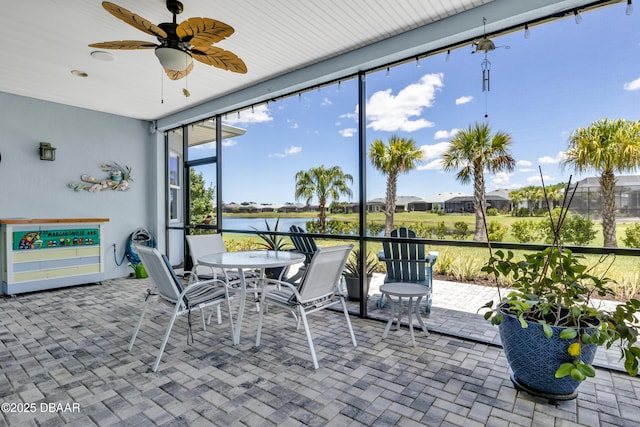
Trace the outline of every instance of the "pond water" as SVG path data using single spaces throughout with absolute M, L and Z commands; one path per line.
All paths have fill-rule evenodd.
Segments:
M 222 222 L 223 229 L 238 230 L 244 230 L 253 231 L 256 229 L 262 231 L 266 231 L 267 227 L 265 223 L 265 218 L 247 217 L 223 217 Z M 280 218 L 279 220 L 276 218 L 268 218 L 266 219 L 272 232 L 274 230 L 277 220 L 278 222 L 278 231 L 288 232 L 291 225 L 297 225 L 306 230 L 306 223 L 316 219 L 316 217 L 311 217 L 307 218 Z

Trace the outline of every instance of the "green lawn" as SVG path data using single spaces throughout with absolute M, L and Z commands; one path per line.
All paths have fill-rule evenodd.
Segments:
M 394 214 L 394 223 L 398 225 L 403 223 L 410 226 L 413 223 L 422 223 L 432 225 L 436 225 L 443 222 L 448 228 L 452 228 L 456 222 L 465 222 L 469 227 L 470 232 L 473 232 L 475 224 L 475 214 L 454 214 L 440 215 L 429 212 L 403 212 Z M 529 220 L 535 222 L 543 222 L 547 217 L 517 217 L 508 215 L 487 216 L 487 222 L 495 221 L 510 227 L 515 221 Z M 618 247 L 625 247 L 622 240 L 625 236 L 625 230 L 636 222 L 627 222 L 619 220 L 616 228 L 618 243 Z M 596 233 L 596 238 L 588 245 L 598 247 L 603 245 L 603 240 L 601 222 L 597 220 L 593 220 Z M 336 215 L 331 214 L 331 218 L 336 220 L 353 221 L 358 221 L 358 214 Z M 381 213 L 367 214 L 367 222 L 377 222 L 384 224 L 385 221 L 384 214 Z M 503 242 L 517 243 L 517 239 L 508 231 Z M 471 240 L 473 235 L 469 235 L 467 240 Z M 543 243 L 541 241 L 533 243 Z
M 480 270 L 488 258 L 489 253 L 487 248 L 469 248 L 457 246 L 435 245 L 426 249 L 439 251 L 439 256 L 434 268 L 436 273 L 446 275 L 456 280 L 467 281 L 486 282 L 486 277 Z M 604 265 L 610 266 L 605 274 L 615 280 L 617 284 L 614 289 L 621 299 L 631 296 L 640 297 L 640 258 L 632 256 L 620 256 L 608 258 L 606 263 L 596 266 L 601 258 L 599 255 L 586 255 L 586 264 L 594 267 L 596 272 L 604 273 L 606 269 Z M 457 221 L 465 221 L 469 226 L 469 230 L 473 231 L 475 220 L 474 214 L 467 214 L 440 215 L 424 212 L 397 213 L 394 218 L 395 225 L 405 224 L 409 226 L 414 223 L 423 223 L 434 225 L 444 222 L 448 228 L 452 228 Z M 225 234 L 225 241 L 229 250 L 236 250 L 252 248 L 257 248 L 261 240 L 258 236 L 241 234 Z M 496 221 L 510 226 L 514 221 L 523 220 L 543 221 L 541 217 L 516 217 L 499 215 L 490 217 L 487 221 Z M 241 215 L 259 217 L 308 217 L 310 214 L 274 214 L 263 214 Z M 358 214 L 347 214 L 339 215 L 333 214 L 329 217 L 335 220 L 348 221 L 358 221 Z M 632 223 L 618 223 L 617 228 L 619 247 L 625 247 L 620 238 L 624 236 L 624 230 Z M 595 221 L 597 234 L 596 239 L 589 245 L 594 246 L 602 245 L 603 238 L 600 224 Z M 378 222 L 384 224 L 384 215 L 381 213 L 367 214 L 367 222 Z M 319 239 L 318 244 L 322 246 L 328 246 L 344 243 L 338 240 L 329 239 L 325 240 Z M 369 251 L 376 254 L 382 249 L 382 243 L 370 242 L 368 246 Z M 508 232 L 505 237 L 504 242 L 516 242 L 515 238 Z M 384 265 L 379 265 L 379 270 L 384 272 Z M 513 251 L 518 255 L 524 251 Z

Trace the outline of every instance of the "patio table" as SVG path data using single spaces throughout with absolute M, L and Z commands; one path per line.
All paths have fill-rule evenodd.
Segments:
M 264 280 L 264 272 L 266 268 L 272 268 L 283 267 L 301 263 L 305 260 L 305 255 L 296 252 L 284 251 L 274 251 L 253 250 L 249 251 L 225 252 L 206 255 L 198 259 L 199 264 L 214 267 L 226 269 L 237 269 L 240 280 L 240 287 L 241 295 L 239 307 L 237 323 L 233 330 L 233 345 L 239 344 L 240 336 L 246 301 L 246 279 L 243 269 L 260 270 L 260 280 Z
M 428 291 L 428 287 L 420 284 L 404 282 L 392 282 L 381 285 L 380 290 L 383 294 L 387 295 L 391 305 L 391 314 L 387 324 L 383 333 L 383 339 L 386 338 L 396 316 L 395 305 L 392 296 L 398 296 L 397 317 L 397 329 L 399 328 L 402 314 L 402 297 L 409 297 L 408 312 L 408 323 L 412 345 L 416 345 L 415 341 L 412 317 L 412 308 L 413 298 L 417 298 L 415 306 L 415 314 L 426 336 L 430 335 L 422 319 L 419 309 L 420 302 L 422 298 Z

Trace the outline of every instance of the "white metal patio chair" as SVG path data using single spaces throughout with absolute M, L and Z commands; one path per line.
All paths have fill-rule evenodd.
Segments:
M 337 304 L 341 304 L 354 347 L 358 346 L 356 340 L 343 294 L 337 290 L 347 258 L 354 245 L 350 244 L 317 249 L 306 269 L 302 282 L 297 287 L 289 282 L 276 280 L 265 280 L 262 289 L 256 342 L 256 346 L 260 345 L 262 327 L 265 310 L 268 305 L 273 305 L 281 307 L 289 311 L 297 311 L 304 327 L 315 370 L 319 367 L 308 321 L 307 315 Z M 267 284 L 276 285 L 267 288 Z
M 191 271 L 197 275 L 200 280 L 215 278 L 220 278 L 225 280 L 229 284 L 239 279 L 237 272 L 224 270 L 224 269 L 201 265 L 198 263 L 198 259 L 205 255 L 224 252 L 226 251 L 221 234 L 204 234 L 202 235 L 187 235 L 186 238 L 190 254 L 193 264 Z M 257 279 L 258 275 L 250 271 L 245 277 L 247 279 Z
M 190 255 L 192 259 L 193 265 L 191 271 L 195 273 L 200 281 L 213 278 L 217 278 L 225 280 L 229 286 L 235 286 L 239 284 L 239 279 L 238 272 L 234 270 L 228 270 L 198 264 L 198 259 L 205 255 L 210 254 L 225 252 L 226 250 L 221 234 L 205 234 L 201 235 L 187 235 L 186 237 Z M 257 273 L 252 271 L 245 271 L 245 280 L 247 287 L 254 289 L 254 296 L 257 304 L 258 297 L 257 292 L 257 282 L 261 276 Z
M 133 333 L 128 350 L 131 351 L 143 321 L 146 310 L 152 299 L 152 295 L 157 295 L 160 302 L 166 303 L 173 308 L 171 316 L 159 351 L 152 370 L 156 371 L 169 338 L 171 330 L 177 316 L 187 314 L 189 323 L 187 340 L 193 340 L 191 328 L 191 310 L 200 310 L 202 317 L 202 327 L 206 330 L 204 309 L 210 306 L 216 306 L 218 313 L 218 323 L 221 323 L 220 304 L 226 303 L 231 333 L 233 337 L 233 322 L 231 313 L 230 300 L 233 295 L 229 291 L 226 283 L 220 279 L 214 279 L 190 283 L 186 288 L 175 273 L 167 258 L 154 248 L 140 246 L 136 248 L 143 264 L 154 284 L 153 288 L 148 291 L 142 313 Z

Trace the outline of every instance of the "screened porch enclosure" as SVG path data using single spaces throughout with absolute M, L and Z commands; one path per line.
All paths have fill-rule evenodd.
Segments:
M 626 69 L 634 69 L 631 56 L 618 56 L 616 49 L 632 49 L 634 16 L 626 16 L 617 4 L 581 11 L 584 21 L 578 26 L 571 11 L 546 17 L 530 27 L 526 38 L 521 26 L 491 33 L 496 50 L 472 54 L 477 47 L 472 41 L 454 46 L 443 46 L 382 66 L 334 78 L 288 93 L 275 95 L 228 110 L 222 108 L 215 115 L 165 132 L 174 159 L 180 155 L 182 180 L 191 190 L 169 183 L 169 250 L 173 263 L 180 266 L 187 256 L 184 234 L 222 232 L 234 248 L 239 249 L 262 243 L 255 231 L 281 236 L 288 242 L 290 221 L 294 221 L 314 237 L 332 242 L 354 242 L 362 253 L 377 252 L 381 242 L 379 227 L 385 220 L 388 174 L 373 165 L 370 157 L 373 141 L 387 142 L 394 136 L 413 141 L 424 155 L 420 163 L 396 175 L 395 214 L 400 215 L 394 225 L 421 225 L 421 220 L 401 215 L 408 213 L 443 212 L 450 228 L 456 215 L 474 215 L 473 183 L 458 180 L 455 171 L 444 172 L 441 158 L 452 138 L 475 122 L 488 122 L 492 130 L 509 133 L 517 166 L 511 173 L 485 173 L 486 206 L 503 213 L 517 205 L 508 198 L 509 190 L 541 181 L 536 166 L 541 165 L 546 184 L 566 182 L 571 172 L 560 168 L 558 151 L 566 146 L 569 131 L 589 124 L 592 120 L 611 114 L 633 117 L 633 108 L 624 110 L 630 90 L 625 89 Z M 349 191 L 337 193 L 322 203 L 317 194 L 297 194 L 300 172 L 309 172 L 320 167 L 340 169 Z M 578 178 L 580 185 L 572 206 L 574 211 L 598 221 L 600 197 L 594 181 L 586 173 Z M 621 217 L 634 218 L 639 201 L 633 177 L 619 177 L 620 186 L 615 198 Z M 433 251 L 444 246 L 478 247 L 477 243 L 455 240 L 448 231 L 443 239 L 423 238 Z M 482 88 L 482 59 L 491 60 L 491 89 Z M 603 61 L 617 67 L 593 66 L 594 42 Z M 318 219 L 323 209 L 327 220 L 327 232 L 319 234 Z M 620 255 L 636 256 L 635 248 L 619 248 Z M 588 112 L 576 111 L 574 104 L 594 105 Z M 508 240 L 495 246 L 517 247 L 515 240 Z M 589 91 L 581 90 L 587 81 L 593 88 Z M 365 304 L 359 310 L 365 315 Z

